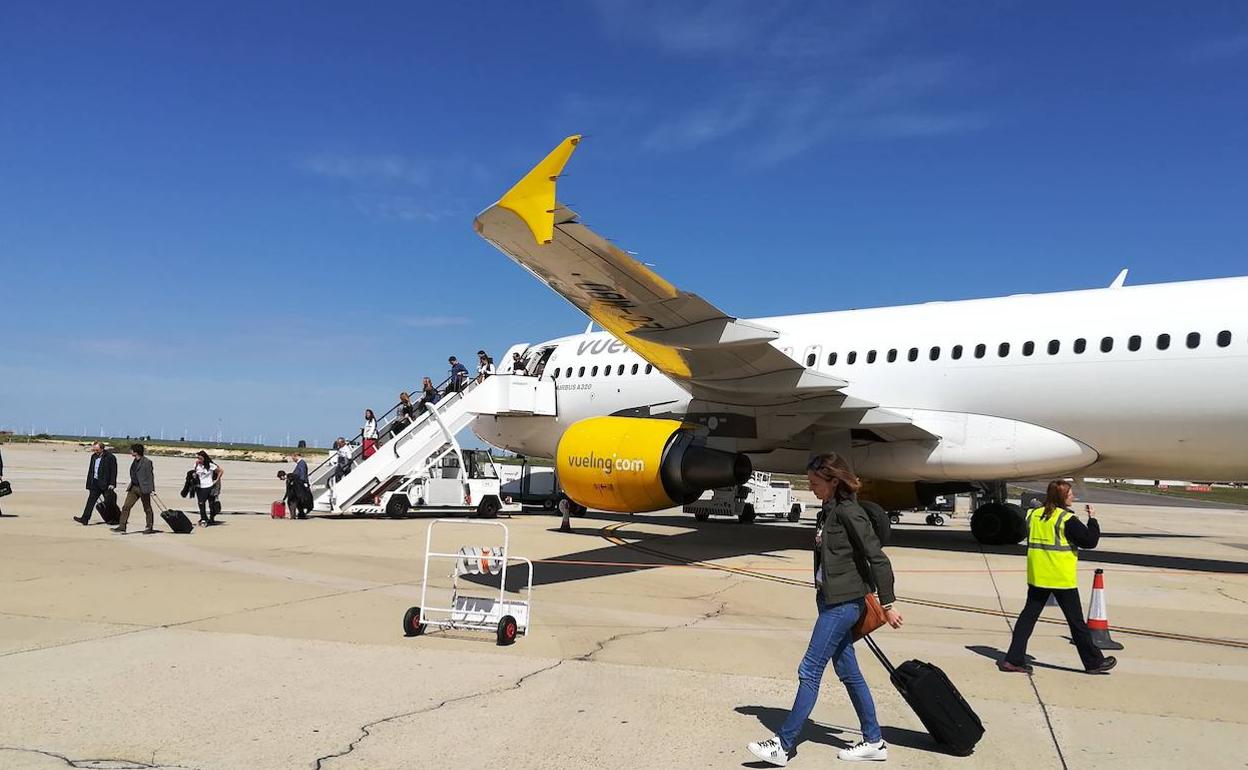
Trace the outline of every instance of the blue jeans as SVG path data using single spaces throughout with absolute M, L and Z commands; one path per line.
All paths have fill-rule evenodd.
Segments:
M 822 676 L 830 659 L 838 677 L 845 686 L 860 722 L 864 739 L 871 742 L 881 741 L 881 734 L 872 697 L 860 670 L 853 648 L 852 629 L 865 607 L 861 599 L 828 606 L 819 595 L 817 599 L 818 615 L 807 651 L 798 668 L 799 686 L 793 707 L 778 733 L 779 740 L 786 751 L 790 752 L 795 748 L 797 738 L 816 702 Z

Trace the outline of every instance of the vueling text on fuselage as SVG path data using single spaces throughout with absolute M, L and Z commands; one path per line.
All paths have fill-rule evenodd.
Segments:
M 645 460 L 638 458 L 623 458 L 616 455 L 609 457 L 600 457 L 591 452 L 587 455 L 569 455 L 568 460 L 569 467 L 597 469 L 608 475 L 615 471 L 644 472 L 646 467 Z

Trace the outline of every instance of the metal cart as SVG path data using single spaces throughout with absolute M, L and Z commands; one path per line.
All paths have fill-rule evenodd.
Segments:
M 499 645 L 512 645 L 519 634 L 527 634 L 531 627 L 531 601 L 533 566 L 528 558 L 510 556 L 508 527 L 501 522 L 454 519 L 437 519 L 430 523 L 427 533 L 420 605 L 408 609 L 403 618 L 404 633 L 408 636 L 420 636 L 430 626 L 452 629 L 494 630 Z M 502 529 L 503 542 L 501 547 L 462 547 L 455 553 L 433 551 L 432 544 L 435 528 L 447 524 L 458 526 L 496 527 Z M 429 565 L 434 559 L 452 562 L 450 607 L 429 606 Z M 508 563 L 522 564 L 527 567 L 527 580 L 522 599 L 506 599 Z M 461 578 L 470 575 L 497 575 L 499 579 L 497 595 L 493 594 L 493 588 L 472 583 L 461 587 Z M 462 588 L 491 591 L 489 596 L 464 594 Z

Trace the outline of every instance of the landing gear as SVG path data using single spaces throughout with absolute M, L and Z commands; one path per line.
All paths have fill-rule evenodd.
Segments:
M 794 503 L 792 506 L 787 518 L 788 521 L 795 523 L 799 521 L 802 510 L 802 505 L 798 503 Z
M 860 505 L 867 513 L 881 545 L 886 547 L 891 539 L 891 517 L 880 504 L 871 501 L 860 501 Z
M 559 531 L 564 532 L 571 532 L 570 519 L 574 516 L 582 516 L 587 510 L 566 496 L 561 496 L 556 505 L 556 509 L 562 517 L 562 521 L 560 526 Z
M 987 545 L 997 545 L 1016 544 L 1025 536 L 1023 511 L 1017 504 L 990 502 L 982 505 L 972 514 L 971 521 L 972 534 L 979 543 Z
M 739 523 L 744 524 L 750 524 L 754 522 L 756 515 L 754 506 L 750 502 L 743 505 L 741 512 L 738 517 Z

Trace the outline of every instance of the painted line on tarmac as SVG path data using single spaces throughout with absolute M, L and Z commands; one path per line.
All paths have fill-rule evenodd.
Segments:
M 814 582 L 724 565 L 720 565 L 683 557 L 627 541 L 614 534 L 632 522 L 620 522 L 603 527 L 599 532 L 601 537 L 615 545 L 673 561 L 677 564 L 696 565 L 704 568 L 781 584 L 810 589 Z M 1248 649 L 1248 641 L 1197 636 L 1130 627 L 1112 626 L 1112 632 L 1171 641 Z M 897 596 L 898 600 L 919 606 L 998 617 L 1013 618 L 1012 614 L 998 610 L 902 596 Z M 1066 625 L 1066 621 L 1040 617 L 1039 622 L 1055 625 Z

